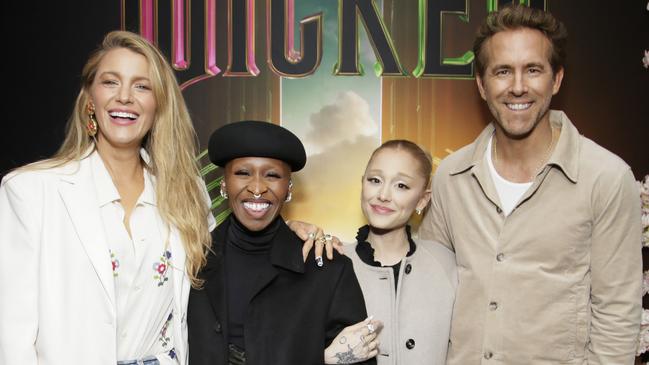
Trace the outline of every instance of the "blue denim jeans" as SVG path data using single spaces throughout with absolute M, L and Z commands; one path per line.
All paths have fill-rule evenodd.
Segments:
M 137 360 L 119 361 L 117 361 L 117 365 L 160 365 L 158 359 L 152 356 L 150 356 L 145 358 Z

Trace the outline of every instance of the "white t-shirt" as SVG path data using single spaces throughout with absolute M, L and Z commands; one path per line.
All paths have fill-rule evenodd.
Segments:
M 517 183 L 511 182 L 500 176 L 494 166 L 492 159 L 492 149 L 493 135 L 489 140 L 487 148 L 486 147 L 485 157 L 489 170 L 500 200 L 501 207 L 506 217 L 511 213 L 527 190 L 532 186 L 532 182 L 524 183 Z
M 95 151 L 90 157 L 93 177 L 100 206 L 100 212 L 106 235 L 112 262 L 116 297 L 117 331 L 117 361 L 142 359 L 148 356 L 164 357 L 168 360 L 175 356 L 169 353 L 173 348 L 173 327 L 172 323 L 174 290 L 170 267 L 173 258 L 168 243 L 168 232 L 157 210 L 153 177 L 144 168 L 144 188 L 131 214 L 130 223 L 131 237 L 123 224 L 124 212 L 118 192 L 99 154 Z

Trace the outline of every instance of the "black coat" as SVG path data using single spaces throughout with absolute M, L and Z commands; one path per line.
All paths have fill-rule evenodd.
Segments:
M 270 255 L 271 265 L 266 273 L 256 284 L 244 324 L 244 331 L 247 365 L 300 365 L 323 364 L 324 350 L 344 327 L 363 320 L 367 317 L 363 296 L 349 259 L 336 254 L 335 260 L 326 262 L 323 268 L 316 267 L 312 254 L 304 263 L 302 255 L 302 242 L 282 221 L 272 245 Z M 208 257 L 208 263 L 200 275 L 206 281 L 202 290 L 191 290 L 188 309 L 189 365 L 227 365 L 228 328 L 223 253 L 223 248 L 229 224 L 228 219 L 212 233 L 212 251 Z M 375 358 L 361 364 L 375 364 Z

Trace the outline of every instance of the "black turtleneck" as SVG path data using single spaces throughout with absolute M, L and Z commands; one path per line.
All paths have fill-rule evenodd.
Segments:
M 270 265 L 270 252 L 273 240 L 280 226 L 281 216 L 277 218 L 261 231 L 250 231 L 237 220 L 232 213 L 225 241 L 224 252 L 226 279 L 226 291 L 227 297 L 229 342 L 245 350 L 244 333 L 244 324 L 249 302 L 251 298 L 254 285 L 263 269 Z
M 367 240 L 370 230 L 369 224 L 359 228 L 356 238 L 357 241 L 356 252 L 361 260 L 368 265 L 378 267 L 391 267 L 393 270 L 395 285 L 395 290 L 397 289 L 398 279 L 401 261 L 391 266 L 384 266 L 379 262 L 374 260 L 374 250 Z M 416 245 L 411 236 L 411 227 L 407 224 L 406 229 L 407 238 L 409 243 L 409 250 L 405 256 L 408 257 L 415 253 Z

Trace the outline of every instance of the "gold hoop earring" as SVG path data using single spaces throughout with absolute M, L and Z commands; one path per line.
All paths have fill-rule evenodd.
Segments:
M 95 137 L 97 133 L 98 129 L 98 124 L 96 118 L 94 106 L 90 103 L 89 102 L 87 106 L 88 120 L 86 124 L 86 128 L 87 134 L 91 137 Z

